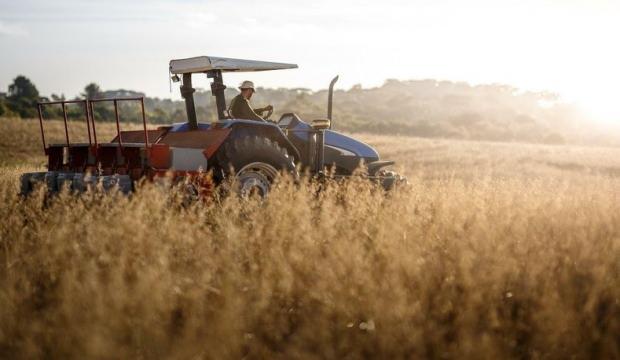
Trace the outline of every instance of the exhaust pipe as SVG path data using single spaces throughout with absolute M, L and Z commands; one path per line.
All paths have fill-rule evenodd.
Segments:
M 311 125 L 314 131 L 314 171 L 316 175 L 323 174 L 324 168 L 324 158 L 325 136 L 325 129 L 331 129 L 332 125 L 333 88 L 339 77 L 340 76 L 335 76 L 330 83 L 328 94 L 327 121 L 319 119 L 313 121 Z
M 330 120 L 330 124 L 329 126 L 330 130 L 332 126 L 332 115 L 333 95 L 333 90 L 335 83 L 338 81 L 339 77 L 338 75 L 334 77 L 330 83 L 329 88 L 328 96 L 328 100 L 327 117 Z

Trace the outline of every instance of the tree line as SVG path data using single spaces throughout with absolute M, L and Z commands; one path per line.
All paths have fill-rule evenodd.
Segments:
M 334 127 L 341 131 L 404 135 L 479 140 L 536 142 L 541 143 L 587 142 L 600 141 L 600 134 L 582 131 L 588 124 L 588 120 L 574 105 L 562 102 L 555 93 L 522 91 L 511 86 L 496 84 L 475 86 L 464 82 L 439 81 L 430 79 L 405 81 L 389 79 L 382 86 L 369 88 L 356 85 L 347 90 L 337 90 L 334 95 Z M 313 91 L 302 88 L 259 88 L 251 101 L 256 107 L 271 104 L 275 107 L 275 119 L 285 112 L 295 112 L 305 119 L 324 118 L 326 114 L 327 90 Z M 52 94 L 49 98 L 40 95 L 36 87 L 27 77 L 20 75 L 9 85 L 7 94 L 0 100 L 0 117 L 37 118 L 36 107 L 37 101 L 65 99 L 63 95 Z M 185 106 L 182 100 L 176 100 L 145 97 L 145 108 L 147 119 L 150 123 L 186 122 Z M 199 90 L 194 94 L 198 120 L 205 122 L 216 121 L 215 102 L 209 91 Z M 94 83 L 89 83 L 77 99 L 95 99 L 109 97 L 145 96 L 141 92 L 130 90 L 104 90 Z M 122 121 L 141 121 L 141 113 L 138 104 L 121 103 L 120 112 Z M 114 121 L 112 104 L 96 103 L 94 115 L 98 121 Z M 70 119 L 84 119 L 84 111 L 80 106 L 67 106 L 67 114 Z M 61 106 L 47 106 L 43 115 L 47 118 L 62 118 Z M 227 101 L 239 93 L 233 86 L 225 90 Z
M 52 94 L 51 97 L 41 96 L 38 90 L 31 80 L 22 75 L 18 75 L 8 87 L 8 91 L 5 95 L 0 97 L 0 117 L 18 117 L 23 119 L 34 118 L 38 117 L 37 108 L 37 102 L 43 102 L 69 100 L 63 95 Z M 71 100 L 96 99 L 115 97 L 134 97 L 143 96 L 145 94 L 129 90 L 124 90 L 104 91 L 95 83 L 90 83 L 84 87 L 83 92 Z M 112 104 L 98 104 L 93 107 L 94 116 L 97 120 L 106 121 L 114 120 L 115 117 Z M 83 119 L 85 116 L 85 110 L 82 106 L 75 104 L 66 104 L 66 114 L 69 119 Z M 124 120 L 133 121 L 141 120 L 139 109 L 123 103 L 121 105 Z M 62 106 L 58 104 L 43 107 L 43 116 L 46 118 L 63 118 Z

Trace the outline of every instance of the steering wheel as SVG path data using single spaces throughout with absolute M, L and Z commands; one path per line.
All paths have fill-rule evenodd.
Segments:
M 262 118 L 267 121 L 271 121 L 270 118 L 270 117 L 273 113 L 273 108 L 272 106 L 270 110 L 267 110 L 267 115 Z

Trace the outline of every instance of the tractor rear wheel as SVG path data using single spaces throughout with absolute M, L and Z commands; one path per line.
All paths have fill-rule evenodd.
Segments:
M 281 171 L 296 175 L 295 165 L 293 157 L 288 154 L 286 150 L 268 138 L 256 136 L 247 136 L 233 139 L 225 144 L 218 153 L 217 158 L 220 165 L 225 171 L 233 170 L 229 173 L 233 176 L 232 189 L 243 197 L 255 195 L 265 197 L 269 192 L 272 184 Z

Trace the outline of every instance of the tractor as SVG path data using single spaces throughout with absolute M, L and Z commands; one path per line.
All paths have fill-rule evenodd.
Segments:
M 333 89 L 338 77 L 333 78 L 328 93 L 327 118 L 305 121 L 294 113 L 284 113 L 277 122 L 269 120 L 272 110 L 263 121 L 233 119 L 227 111 L 223 78 L 224 72 L 249 72 L 297 68 L 296 64 L 278 63 L 206 56 L 171 60 L 169 66 L 171 81 L 180 82 L 180 92 L 184 100 L 187 114 L 187 122 L 152 128 L 147 127 L 143 97 L 133 97 L 41 102 L 37 104 L 43 148 L 47 157 L 47 171 L 23 174 L 21 178 L 21 193 L 27 196 L 38 182 L 46 184 L 49 192 L 55 193 L 65 187 L 77 192 L 99 185 L 106 190 L 117 189 L 124 193 L 132 192 L 137 181 L 144 178 L 153 180 L 163 177 L 171 177 L 176 180 L 191 179 L 200 187 L 201 174 L 210 174 L 210 181 L 216 185 L 233 178 L 233 189 L 241 195 L 253 193 L 263 197 L 267 195 L 274 180 L 282 173 L 298 174 L 303 173 L 319 177 L 349 177 L 362 166 L 364 176 L 387 189 L 407 180 L 394 172 L 385 169 L 395 162 L 381 160 L 376 150 L 364 143 L 332 130 L 332 107 Z M 215 99 L 218 120 L 213 122 L 197 122 L 192 74 L 205 74 L 211 80 L 211 92 Z M 64 118 L 65 142 L 58 144 L 47 144 L 44 130 L 43 107 L 60 104 Z M 102 143 L 97 141 L 95 112 L 93 108 L 103 102 L 113 103 L 116 125 L 116 137 L 109 142 Z M 71 103 L 84 108 L 88 142 L 78 143 L 71 141 L 67 127 L 67 107 Z M 137 101 L 141 106 L 142 130 L 121 131 L 119 103 Z

